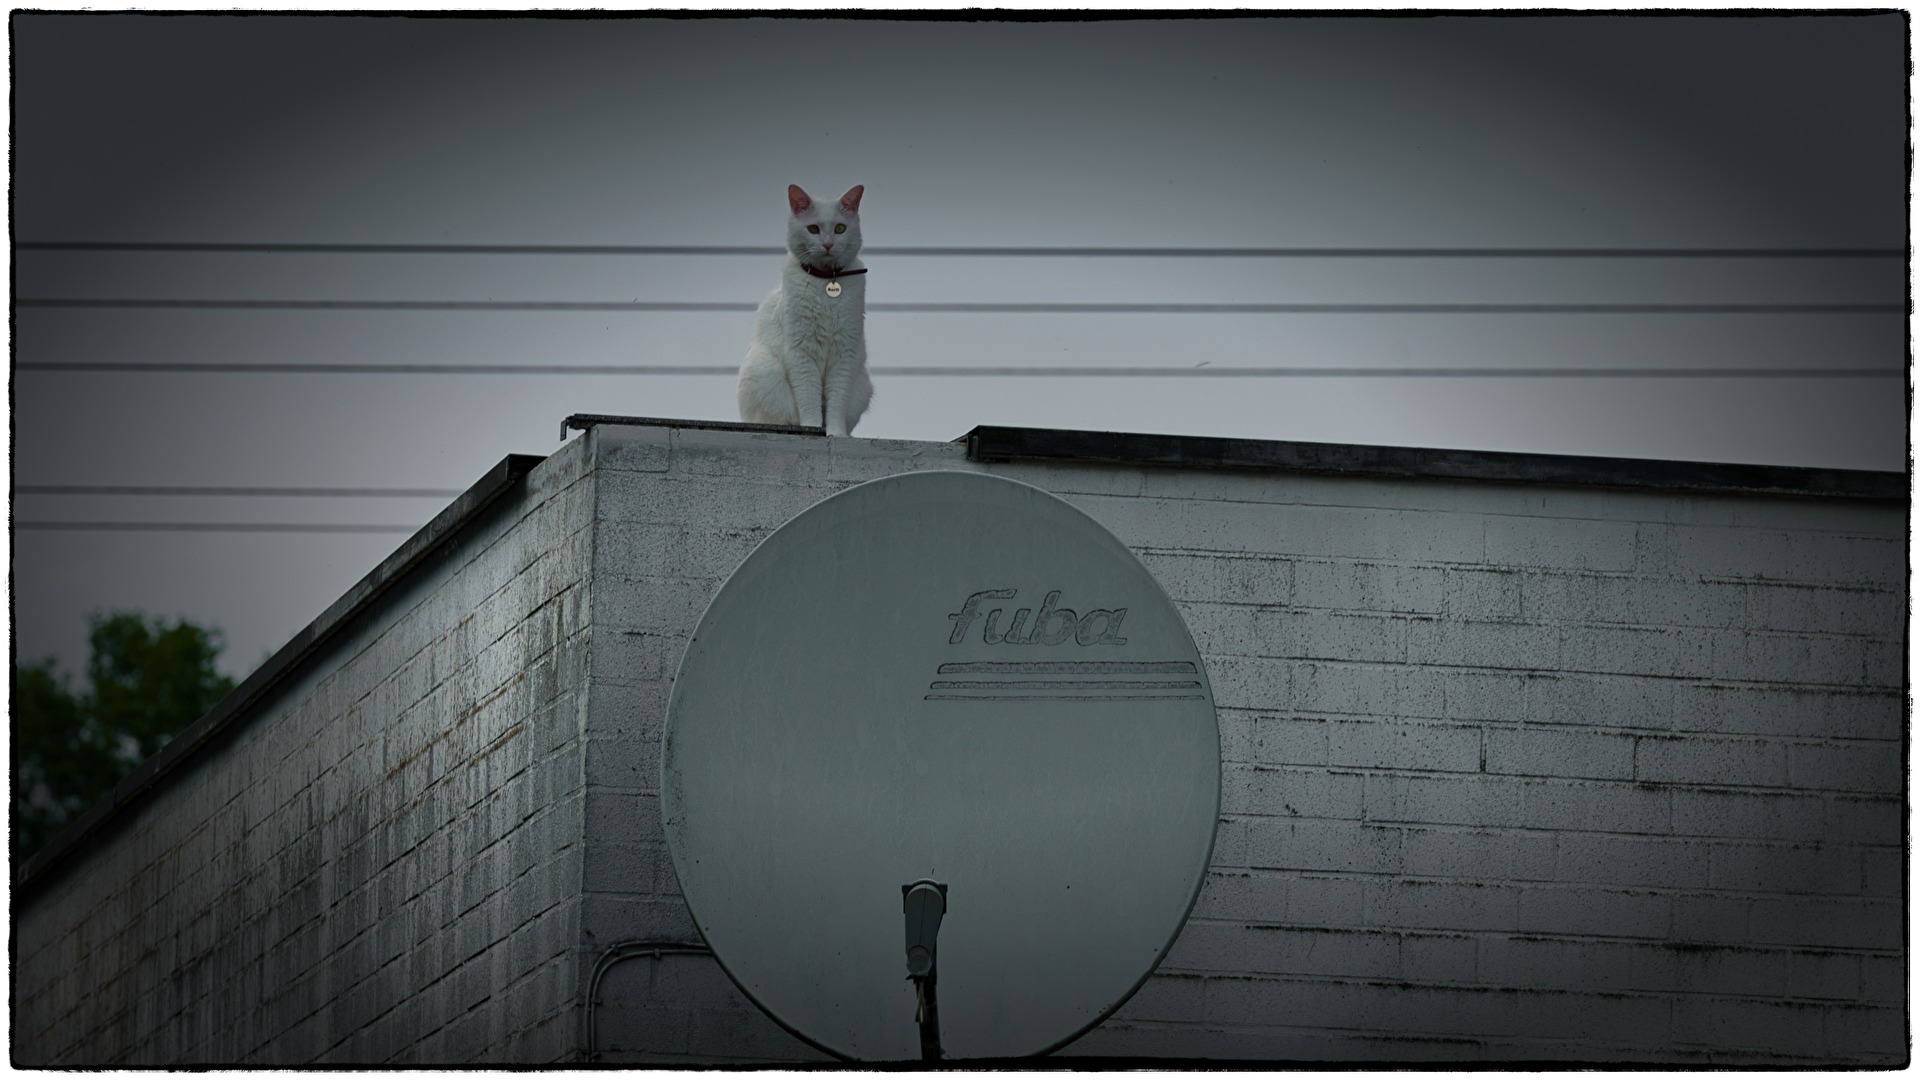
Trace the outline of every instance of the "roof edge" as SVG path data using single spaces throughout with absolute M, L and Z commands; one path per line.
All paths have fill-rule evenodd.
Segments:
M 571 431 L 586 431 L 596 426 L 650 426 L 689 429 L 735 431 L 764 434 L 787 434 L 825 436 L 825 428 L 817 427 L 738 422 L 596 414 L 573 414 L 563 419 L 560 437 L 564 441 Z
M 38 888 L 55 876 L 51 871 L 88 846 L 107 825 L 119 819 L 168 776 L 191 761 L 200 750 L 247 718 L 248 710 L 294 674 L 360 614 L 510 489 L 545 458 L 534 455 L 507 455 L 290 640 L 209 711 L 141 763 L 108 794 L 58 834 L 19 869 L 14 882 L 15 896 Z
M 1899 472 L 1467 450 L 1380 446 L 979 425 L 964 436 L 968 460 L 986 462 L 1021 460 L 1102 463 L 1238 470 L 1302 472 L 1412 479 L 1467 480 L 1669 490 L 1705 493 L 1777 495 L 1907 502 L 1909 498 L 1909 477 Z

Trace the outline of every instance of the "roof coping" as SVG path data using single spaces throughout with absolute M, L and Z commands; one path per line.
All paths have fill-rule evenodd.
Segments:
M 1239 470 L 1300 472 L 1380 477 L 1487 481 L 1673 490 L 1707 493 L 1754 494 L 1901 501 L 1909 499 L 1908 477 L 1899 472 L 1385 446 L 993 426 L 978 426 L 963 437 L 969 460 L 986 462 L 1018 460 L 1103 463 Z

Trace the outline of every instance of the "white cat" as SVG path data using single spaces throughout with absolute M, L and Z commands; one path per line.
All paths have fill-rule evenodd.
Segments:
M 828 435 L 849 435 L 873 397 L 864 344 L 865 269 L 856 258 L 862 241 L 858 211 L 864 188 L 857 184 L 831 205 L 817 202 L 798 186 L 789 185 L 788 255 L 780 285 L 759 305 L 752 339 L 740 373 L 737 398 L 743 422 L 824 427 Z

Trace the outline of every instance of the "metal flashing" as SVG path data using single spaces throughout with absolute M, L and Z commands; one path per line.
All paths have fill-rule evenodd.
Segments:
M 560 438 L 564 441 L 570 431 L 585 431 L 600 425 L 625 426 L 650 426 L 692 429 L 737 431 L 762 434 L 788 434 L 825 436 L 824 427 L 815 427 L 717 421 L 591 414 L 573 414 L 563 421 Z
M 1706 493 L 1751 494 L 1903 501 L 1909 498 L 1908 476 L 1898 472 L 1385 446 L 991 426 L 977 426 L 963 437 L 969 461 L 993 462 L 1018 460 L 1103 463 L 1234 470 L 1303 472 L 1376 477 L 1487 481 L 1670 490 Z

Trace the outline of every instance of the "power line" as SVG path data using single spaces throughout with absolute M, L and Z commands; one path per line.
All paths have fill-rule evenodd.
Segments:
M 868 311 L 901 313 L 1082 314 L 1524 315 L 1824 315 L 1907 314 L 1905 303 L 1216 303 L 877 302 L 866 305 Z M 65 309 L 242 310 L 310 311 L 737 312 L 756 311 L 757 301 L 536 301 L 212 299 L 44 297 L 15 299 L 17 308 Z
M 12 488 L 15 495 L 112 495 L 167 496 L 268 497 L 344 497 L 451 498 L 462 494 L 460 489 L 369 487 L 352 488 L 330 487 L 173 486 L 169 485 L 69 485 L 17 484 Z
M 1540 258 L 1563 259 L 1605 258 L 1722 258 L 1887 258 L 1908 256 L 1906 248 L 1884 247 L 1752 248 L 1730 247 L 1688 248 L 1676 247 L 1216 247 L 1038 246 L 878 246 L 864 249 L 869 255 L 928 257 L 1311 258 Z M 628 256 L 689 255 L 785 255 L 786 248 L 770 245 L 482 244 L 354 243 L 60 241 L 24 241 L 13 244 L 15 251 L 163 253 L 465 255 L 605 255 Z
M 419 525 L 379 524 L 171 522 L 133 521 L 16 521 L 11 524 L 18 530 L 49 531 L 98 531 L 103 532 L 152 531 L 261 533 L 356 533 L 361 534 L 384 533 L 412 533 L 418 531 Z
M 1903 367 L 1515 367 L 1301 366 L 1227 367 L 1001 366 L 985 367 L 881 365 L 870 369 L 875 376 L 899 377 L 1286 378 L 1893 378 L 1905 375 Z M 16 363 L 15 371 L 70 373 L 225 374 L 611 376 L 736 376 L 739 365 L 553 364 L 432 364 L 193 362 L 106 362 Z

